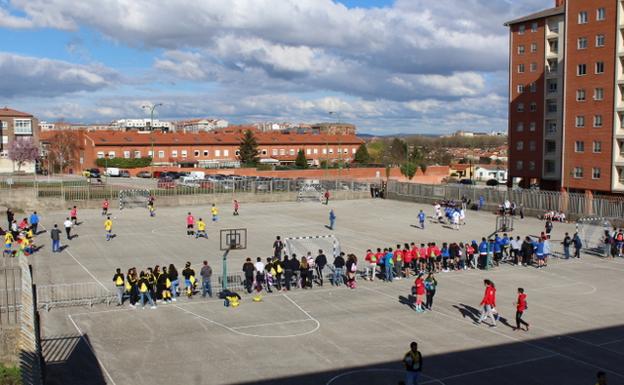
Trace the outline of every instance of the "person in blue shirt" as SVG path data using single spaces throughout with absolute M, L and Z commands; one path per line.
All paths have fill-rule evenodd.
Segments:
M 477 267 L 480 265 L 485 266 L 483 265 L 487 262 L 488 244 L 485 237 L 483 237 L 481 242 L 480 242 L 478 247 L 479 255 L 479 259 L 480 259 L 477 263 Z
M 502 258 L 502 238 L 500 238 L 496 233 L 493 245 L 494 262 L 497 267 L 499 264 L 499 262 Z
M 541 268 L 545 266 L 545 255 L 544 251 L 545 247 L 543 239 L 540 238 L 538 243 L 536 244 L 535 249 L 535 253 L 537 258 L 538 264 L 538 268 Z
M 503 257 L 503 261 L 506 261 L 510 259 L 511 255 L 510 251 L 511 245 L 511 241 L 507 233 L 503 233 L 503 237 L 501 240 L 501 244 Z
M 481 196 L 479 197 L 478 210 L 481 210 L 483 207 L 485 203 L 485 200 L 483 196 Z
M 449 270 L 448 266 L 448 262 L 450 255 L 449 247 L 448 247 L 447 243 L 443 243 L 441 250 L 441 255 L 443 263 L 443 272 L 448 272 Z
M 487 270 L 492 267 L 494 267 L 493 260 L 494 262 L 494 254 L 496 250 L 496 246 L 498 245 L 495 239 L 489 239 L 488 242 L 488 249 L 486 263 L 486 270 Z
M 330 221 L 329 229 L 332 230 L 334 229 L 335 221 L 336 220 L 336 216 L 333 209 L 331 209 L 329 215 L 329 223 Z
M 31 215 L 29 219 L 29 221 L 31 225 L 33 233 L 33 235 L 37 235 L 38 233 L 37 229 L 38 229 L 39 218 L 36 211 L 34 211 Z
M 424 212 L 421 209 L 418 215 L 418 219 L 420 224 L 420 226 L 423 230 L 425 227 L 425 221 L 426 217 Z
M 383 258 L 384 263 L 385 279 L 386 281 L 391 282 L 392 282 L 393 278 L 393 272 L 394 268 L 393 267 L 394 263 L 393 256 L 393 252 L 392 248 L 389 248 L 387 252 Z

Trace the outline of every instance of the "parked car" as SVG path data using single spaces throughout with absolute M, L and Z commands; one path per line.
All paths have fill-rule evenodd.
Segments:
M 83 176 L 87 177 L 88 178 L 100 178 L 101 176 L 100 170 L 97 168 L 91 168 L 84 171 L 83 172 Z
M 473 180 L 469 179 L 461 179 L 459 182 L 460 184 L 465 185 L 473 185 L 476 183 Z
M 137 177 L 144 178 L 151 178 L 151 173 L 148 171 L 142 171 L 138 173 L 137 172 Z
M 490 180 L 486 181 L 486 185 L 489 186 L 494 187 L 499 185 L 500 184 L 498 180 L 494 179 L 488 179 Z
M 176 184 L 174 179 L 166 176 L 167 177 L 162 177 L 158 180 L 157 184 L 157 188 L 172 189 L 176 187 Z
M 119 177 L 130 178 L 130 174 L 128 170 L 120 170 L 119 173 Z

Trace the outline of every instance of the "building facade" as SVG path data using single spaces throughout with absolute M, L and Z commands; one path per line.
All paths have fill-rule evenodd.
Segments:
M 624 193 L 624 26 L 624 0 L 556 0 L 552 8 L 508 22 L 510 30 L 509 123 L 509 184 L 518 181 L 523 188 L 535 183 L 546 189 L 564 189 L 574 192 Z
M 173 123 L 166 121 L 161 121 L 157 119 L 152 119 L 147 118 L 143 119 L 120 119 L 115 121 L 110 124 L 114 129 L 118 129 L 128 131 L 149 131 L 154 130 L 169 131 L 173 131 L 175 127 Z
M 190 120 L 179 121 L 175 123 L 175 128 L 177 132 L 189 132 L 187 133 L 206 132 L 211 131 L 228 127 L 229 124 L 227 120 L 219 119 L 192 119 Z
M 18 169 L 9 158 L 9 150 L 14 140 L 23 139 L 31 139 L 38 147 L 39 139 L 39 121 L 31 114 L 4 107 L 0 109 L 0 173 L 11 173 Z M 29 163 L 21 167 L 21 171 L 31 173 L 35 171 L 35 163 Z

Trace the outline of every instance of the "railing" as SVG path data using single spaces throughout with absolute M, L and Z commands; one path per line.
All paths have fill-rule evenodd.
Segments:
M 38 306 L 41 309 L 48 310 L 54 307 L 78 306 L 87 305 L 92 306 L 95 304 L 104 303 L 109 304 L 116 298 L 114 293 L 105 288 L 98 283 L 94 282 L 85 282 L 83 283 L 57 284 L 41 286 L 37 286 Z

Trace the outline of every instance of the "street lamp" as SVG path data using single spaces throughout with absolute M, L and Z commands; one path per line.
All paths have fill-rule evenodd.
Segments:
M 141 109 L 149 109 L 150 111 L 150 129 L 151 151 L 151 164 L 150 162 L 151 170 L 151 175 L 153 178 L 154 172 L 154 163 L 155 155 L 154 151 L 153 124 L 153 119 L 155 108 L 164 105 L 161 103 L 158 103 L 154 104 L 143 105 Z

